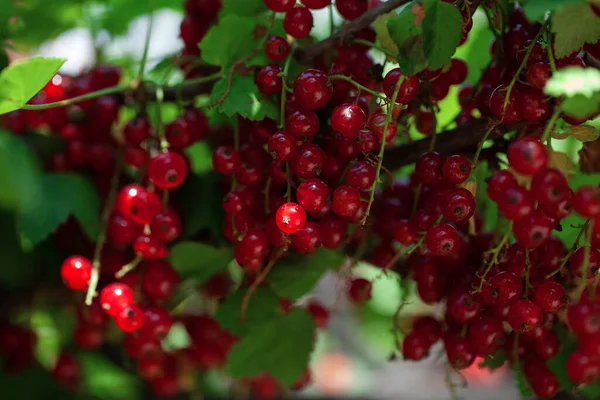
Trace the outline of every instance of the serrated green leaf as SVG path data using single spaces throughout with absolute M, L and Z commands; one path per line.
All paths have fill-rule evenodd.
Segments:
M 600 17 L 595 15 L 587 2 L 565 7 L 553 14 L 551 30 L 555 33 L 554 52 L 557 58 L 565 57 L 576 51 L 580 50 L 585 43 L 596 43 L 600 38 Z
M 253 328 L 251 332 L 234 346 L 229 355 L 225 370 L 226 374 L 234 378 L 251 377 L 267 372 L 284 384 L 291 385 L 301 376 L 308 364 L 314 345 L 314 337 L 315 323 L 306 311 L 299 309 L 294 309 L 290 314 L 279 316 Z
M 600 71 L 593 68 L 569 67 L 555 72 L 545 86 L 543 91 L 547 94 L 556 97 L 564 96 L 569 97 L 576 95 L 583 95 L 589 98 L 600 92 Z
M 15 216 L 9 213 L 4 210 L 0 210 L 0 224 L 3 228 L 0 231 L 0 252 L 3 258 L 3 263 L 7 266 L 11 267 L 3 268 L 0 276 L 0 284 L 3 290 L 11 291 L 20 289 L 28 286 L 36 278 L 41 279 L 35 276 L 34 259 L 31 253 L 25 254 L 21 248 L 20 239 L 16 230 Z
M 388 21 L 398 16 L 394 10 L 392 12 L 378 16 L 373 23 L 373 27 L 376 33 L 377 40 L 381 43 L 381 46 L 385 49 L 389 50 L 396 54 L 398 53 L 398 46 L 394 42 L 390 35 L 388 28 Z M 388 60 L 392 62 L 396 62 L 396 60 L 390 56 L 386 56 Z
M 171 263 L 183 279 L 192 277 L 201 282 L 218 272 L 223 271 L 234 256 L 230 248 L 218 248 L 199 242 L 180 242 L 171 249 L 170 257 Z
M 223 6 L 223 7 L 219 14 L 219 18 L 223 19 L 222 18 L 230 14 L 241 16 L 255 16 L 260 13 L 266 10 L 266 8 L 264 0 L 225 0 Z
M 213 88 L 211 96 L 215 102 L 222 100 L 219 104 L 218 107 L 221 112 L 230 117 L 238 115 L 251 120 L 261 120 L 265 118 L 277 119 L 279 111 L 278 106 L 274 104 L 272 100 L 266 97 L 259 92 L 251 76 L 241 76 L 234 73 L 230 85 L 226 77 L 218 81 Z
M 19 210 L 28 207 L 39 198 L 40 189 L 41 171 L 33 155 L 25 143 L 22 139 L 8 132 L 0 131 L 0 186 L 2 189 L 0 192 L 0 205 L 12 210 Z
M 461 40 L 463 20 L 461 15 L 457 8 L 452 4 L 438 0 L 427 0 L 425 3 L 425 17 L 423 21 L 423 42 L 425 55 L 428 63 L 428 68 L 434 70 L 442 67 L 449 62 L 457 47 Z
M 296 256 L 292 256 L 279 262 L 267 276 L 267 280 L 275 292 L 280 296 L 292 299 L 297 299 L 307 294 L 314 286 L 323 274 L 329 270 L 336 270 L 344 261 L 344 257 L 341 253 L 331 250 L 325 249 L 321 249 L 310 255 Z
M 90 239 L 95 240 L 100 230 L 100 199 L 94 187 L 84 176 L 64 174 L 44 174 L 41 180 L 41 194 L 35 203 L 19 212 L 17 219 L 17 226 L 23 240 L 34 246 L 56 230 L 59 225 L 64 222 L 70 215 L 74 215 L 79 222 L 83 230 Z
M 397 17 L 393 18 L 388 21 L 387 26 L 390 36 L 398 48 L 398 61 L 401 71 L 407 75 L 413 75 L 426 68 L 427 64 L 423 41 L 422 14 L 424 11 L 423 2 L 418 1 L 414 1 L 403 8 L 400 12 Z
M 241 308 L 244 296 L 247 294 L 247 288 L 240 288 L 235 292 L 227 296 L 223 302 L 218 307 L 214 317 L 221 325 L 221 326 L 237 336 L 244 337 L 258 326 L 260 326 L 277 317 L 281 314 L 279 307 L 279 303 L 278 298 L 272 290 L 264 286 L 259 286 L 256 291 L 252 294 L 246 310 L 244 320 L 241 319 Z
M 561 105 L 561 107 L 565 114 L 577 117 L 587 117 L 591 116 L 600 110 L 600 93 L 596 93 L 595 95 L 590 98 L 580 94 L 565 99 Z
M 527 0 L 522 3 L 523 10 L 530 21 L 534 21 L 541 20 L 548 11 L 553 12 L 557 11 L 563 8 L 563 7 L 575 4 L 577 4 L 587 1 L 585 0 Z
M 24 105 L 49 82 L 66 60 L 62 58 L 55 58 L 33 57 L 13 64 L 4 69 L 0 74 L 0 114 L 2 114 L 19 109 Z
M 255 18 L 249 17 L 244 17 L 233 14 L 229 14 L 222 18 L 217 25 L 213 26 L 206 34 L 199 46 L 202 52 L 202 57 L 206 62 L 226 68 L 231 66 L 234 61 L 242 58 L 250 54 L 256 47 L 257 41 L 254 35 L 254 31 L 256 24 Z

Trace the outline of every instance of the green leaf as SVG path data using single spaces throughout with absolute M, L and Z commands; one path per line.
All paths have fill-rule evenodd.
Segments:
M 223 7 L 219 14 L 219 17 L 222 18 L 230 14 L 241 16 L 255 16 L 261 12 L 266 10 L 264 0 L 225 0 L 223 6 Z
M 234 378 L 251 377 L 267 372 L 286 385 L 291 385 L 300 377 L 308 364 L 314 344 L 314 335 L 315 325 L 313 320 L 306 311 L 299 309 L 294 309 L 290 314 L 279 316 L 254 327 L 251 332 L 234 346 L 229 355 L 225 370 L 226 374 Z
M 331 250 L 325 249 L 321 249 L 310 255 L 297 256 L 293 255 L 288 258 L 283 260 L 276 265 L 267 277 L 268 282 L 275 292 L 280 296 L 292 299 L 297 299 L 307 294 L 314 286 L 323 274 L 329 270 L 336 270 L 344 261 L 344 257 L 341 253 Z
M 231 66 L 234 61 L 240 59 L 249 54 L 256 48 L 256 39 L 254 35 L 254 31 L 256 23 L 255 19 L 251 17 L 243 17 L 233 14 L 229 14 L 222 18 L 217 25 L 213 26 L 206 34 L 199 46 L 202 52 L 202 58 L 207 62 L 214 65 L 218 65 L 224 68 Z
M 35 277 L 34 261 L 32 253 L 26 254 L 22 251 L 19 237 L 15 227 L 15 216 L 3 210 L 0 210 L 0 226 L 3 226 L 0 230 L 0 254 L 2 254 L 3 264 L 8 267 L 2 269 L 0 276 L 0 284 L 3 290 L 18 290 L 27 286 L 36 279 L 40 280 L 39 276 Z
M 554 53 L 557 58 L 565 57 L 576 51 L 580 50 L 585 43 L 594 43 L 600 40 L 600 17 L 596 16 L 591 9 L 588 3 L 584 2 L 566 7 L 553 14 L 551 30 L 555 33 Z
M 568 67 L 564 69 L 554 72 L 552 76 L 544 88 L 544 92 L 549 95 L 556 97 L 564 96 L 569 97 L 576 95 L 583 95 L 590 98 L 600 92 L 600 71 L 593 68 Z
M 258 287 L 251 297 L 245 312 L 245 318 L 242 322 L 241 315 L 241 308 L 244 296 L 247 294 L 247 288 L 240 288 L 235 292 L 227 296 L 223 302 L 218 307 L 214 317 L 223 327 L 235 335 L 243 337 L 252 332 L 257 326 L 261 326 L 281 314 L 278 298 L 272 290 L 263 285 Z
M 220 177 L 217 173 L 211 172 L 212 173 L 202 175 L 190 174 L 181 186 L 174 191 L 174 200 L 181 212 L 185 217 L 182 221 L 182 239 L 188 239 L 203 229 L 207 229 L 215 239 L 220 240 L 222 237 L 222 224 L 224 215 L 224 211 L 222 205 L 222 197 L 218 188 Z
M 398 53 L 398 46 L 394 42 L 390 35 L 388 28 L 388 21 L 398 16 L 394 10 L 392 12 L 378 16 L 373 23 L 374 30 L 375 30 L 377 39 L 381 44 L 383 48 L 391 51 L 394 53 Z M 396 62 L 396 60 L 389 56 L 387 56 L 388 61 Z
M 0 74 L 0 114 L 2 114 L 19 109 L 24 105 L 37 93 L 41 90 L 44 86 L 56 73 L 66 60 L 62 58 L 53 58 L 33 57 L 13 64 L 4 69 Z
M 584 0 L 526 0 L 522 5 L 525 12 L 529 20 L 534 21 L 541 20 L 544 16 L 547 11 L 553 12 L 558 11 L 564 7 L 567 6 L 581 3 L 586 1 Z
M 89 238 L 95 240 L 100 230 L 100 200 L 94 187 L 86 178 L 77 175 L 57 174 L 45 174 L 41 181 L 41 194 L 35 203 L 20 212 L 17 217 L 17 226 L 23 240 L 34 246 L 56 230 L 59 225 L 64 222 L 70 215 L 74 215 Z
M 220 102 L 218 106 L 219 110 L 227 116 L 232 117 L 237 114 L 245 118 L 258 121 L 266 118 L 277 119 L 279 114 L 278 106 L 274 104 L 272 100 L 266 97 L 259 92 L 251 76 L 241 76 L 234 73 L 230 85 L 227 77 L 218 81 L 213 88 L 211 96 L 215 102 Z
M 40 188 L 41 172 L 32 153 L 22 139 L 8 132 L 0 131 L 0 188 L 0 205 L 13 210 L 18 210 L 29 207 L 34 202 L 40 198 Z
M 600 110 L 600 93 L 596 93 L 595 95 L 590 98 L 580 94 L 569 98 L 565 99 L 561 105 L 562 110 L 568 115 L 579 117 L 585 117 L 590 116 L 594 114 Z
M 425 5 L 425 17 L 423 21 L 423 40 L 425 56 L 428 62 L 428 68 L 434 70 L 442 67 L 449 62 L 457 47 L 461 40 L 463 20 L 461 14 L 453 4 L 439 0 L 426 0 Z
M 533 391 L 530 385 L 525 376 L 520 364 L 518 363 L 514 365 L 513 370 L 515 376 L 516 384 L 522 398 L 529 398 L 533 395 Z
M 504 351 L 499 351 L 494 354 L 487 356 L 479 365 L 480 368 L 487 368 L 492 371 L 503 366 L 506 362 L 506 357 Z
M 566 336 L 561 342 L 561 346 L 559 352 L 553 357 L 546 361 L 547 366 L 555 375 L 562 388 L 565 390 L 569 390 L 575 386 L 573 382 L 568 378 L 565 367 L 568 356 L 577 348 L 577 344 L 572 336 Z
M 218 272 L 224 270 L 233 257 L 232 252 L 230 248 L 217 248 L 204 243 L 194 242 L 180 242 L 171 249 L 170 259 L 173 266 L 178 272 L 183 279 L 190 277 L 194 277 L 201 282 Z
M 401 71 L 407 75 L 413 75 L 426 68 L 427 62 L 423 44 L 422 13 L 424 12 L 423 3 L 418 1 L 410 3 L 401 10 L 397 17 L 393 18 L 388 21 L 387 26 L 390 36 L 398 48 L 398 61 Z

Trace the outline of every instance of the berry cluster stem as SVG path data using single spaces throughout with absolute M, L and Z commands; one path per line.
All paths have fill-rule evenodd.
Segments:
M 580 230 L 573 244 L 567 254 L 563 258 L 558 268 L 552 272 L 546 275 L 546 278 L 550 278 L 556 274 L 563 271 L 564 267 L 572 255 L 576 250 L 579 246 L 579 243 L 583 235 L 586 231 L 588 226 L 591 222 L 589 218 L 580 228 Z
M 512 228 L 512 221 L 506 229 L 507 229 L 502 238 L 499 244 L 494 248 L 484 253 L 484 256 L 491 256 L 490 262 L 488 262 L 484 271 L 480 278 L 480 282 L 478 287 L 473 291 L 474 294 L 481 291 L 486 281 L 485 279 L 488 273 L 490 272 L 494 265 L 498 264 L 499 261 L 498 258 L 502 250 L 508 242 Z
M 364 45 L 377 50 L 381 52 L 394 59 L 398 59 L 398 54 L 395 53 L 389 50 L 384 48 L 376 43 L 361 39 L 354 39 L 350 42 L 354 44 Z
M 347 76 L 343 75 L 335 74 L 336 75 L 331 75 L 329 76 L 330 80 L 341 79 L 339 80 L 344 80 L 352 84 L 356 87 L 369 93 L 376 97 L 381 99 L 387 102 L 388 101 L 386 97 L 380 93 L 376 91 L 370 89 L 362 85 L 351 78 Z

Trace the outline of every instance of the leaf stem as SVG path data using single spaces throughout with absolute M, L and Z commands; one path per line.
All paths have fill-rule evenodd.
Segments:
M 479 143 L 473 160 L 473 163 L 476 167 L 484 145 L 486 141 L 491 133 L 500 123 L 501 122 L 495 122 L 497 123 L 492 123 L 490 127 L 487 129 Z
M 86 305 L 90 306 L 96 293 L 101 265 L 101 256 L 106 240 L 106 235 L 108 222 L 116 197 L 119 184 L 119 180 L 123 165 L 123 152 L 122 148 L 119 148 L 117 155 L 115 167 L 110 183 L 110 189 L 101 217 L 102 230 L 97 238 L 92 263 L 92 271 L 88 288 L 86 295 L 85 302 Z
M 385 148 L 387 142 L 386 138 L 387 130 L 392 118 L 393 111 L 399 91 L 405 77 L 401 76 L 397 83 L 392 96 L 391 101 L 388 105 L 388 108 L 386 112 L 385 122 L 384 122 L 380 148 L 378 156 L 378 160 L 375 180 L 370 190 L 370 195 L 365 214 L 361 222 L 362 226 L 365 224 L 369 216 L 371 207 L 373 203 L 375 195 L 375 191 L 380 175 L 382 167 Z
M 557 107 L 556 105 L 554 112 L 550 118 L 544 129 L 542 136 L 540 140 L 543 143 L 549 140 L 550 139 L 550 135 L 555 124 L 562 111 L 562 105 L 558 105 Z
M 292 48 L 287 57 L 284 66 L 282 73 L 282 77 L 283 83 L 281 92 L 280 107 L 280 118 L 279 129 L 285 130 L 285 109 L 287 97 L 286 81 L 289 70 L 294 53 L 295 47 Z
M 372 42 L 362 39 L 354 39 L 350 42 L 354 44 L 364 45 L 377 50 L 395 59 L 397 59 L 399 55 L 389 50 L 384 48 L 376 43 Z
M 339 80 L 344 80 L 351 83 L 356 87 L 369 93 L 387 102 L 388 102 L 388 100 L 385 96 L 378 92 L 370 89 L 362 85 L 351 78 L 347 76 L 338 74 L 334 75 L 329 75 L 330 80 L 341 79 Z

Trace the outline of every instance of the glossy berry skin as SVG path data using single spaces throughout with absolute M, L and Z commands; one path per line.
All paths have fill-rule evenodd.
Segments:
M 310 9 L 321 9 L 326 7 L 331 4 L 331 0 L 301 0 L 302 4 Z
M 511 91 L 509 99 L 505 106 L 505 101 L 507 92 L 507 88 L 505 85 L 501 85 L 494 90 L 489 101 L 489 108 L 494 117 L 506 124 L 511 124 L 519 121 L 520 118 L 517 111 L 517 98 L 518 96 L 516 88 Z
M 144 271 L 141 284 L 142 292 L 156 303 L 160 303 L 171 297 L 180 281 L 177 271 L 169 264 L 163 261 L 149 261 L 144 263 Z
M 102 345 L 105 339 L 105 334 L 103 329 L 89 324 L 84 323 L 77 326 L 73 333 L 73 340 L 78 347 L 85 350 L 92 350 L 96 349 Z
M 330 189 L 321 179 L 315 178 L 307 178 L 298 187 L 296 194 L 297 201 L 304 210 L 310 214 L 319 214 L 329 202 Z
M 459 370 L 467 368 L 472 365 L 476 355 L 474 350 L 471 345 L 470 341 L 460 336 L 453 336 L 445 341 L 444 345 L 448 360 L 448 361 L 452 367 Z
M 498 203 L 499 208 L 507 219 L 515 221 L 527 216 L 532 213 L 534 206 L 534 200 L 530 192 L 520 186 L 508 187 L 504 193 L 504 197 Z
M 509 146 L 507 153 L 508 160 L 511 167 L 520 174 L 527 175 L 532 175 L 539 170 L 545 168 L 548 162 L 548 156 L 546 146 L 539 141 L 537 138 L 527 137 L 512 142 Z
M 523 85 L 519 90 L 519 95 L 516 100 L 517 112 L 522 120 L 533 123 L 540 123 L 546 120 L 550 113 L 550 108 L 548 103 L 542 92 L 539 90 Z
M 549 399 L 554 397 L 559 391 L 561 387 L 555 375 L 544 365 L 544 368 L 540 368 L 536 370 L 535 374 L 529 377 L 529 381 L 533 391 L 536 396 L 541 399 Z
M 348 291 L 348 295 L 351 301 L 357 304 L 363 303 L 369 301 L 372 295 L 372 284 L 369 280 L 362 278 L 353 278 L 349 283 Z
M 317 328 L 323 328 L 327 325 L 329 318 L 329 310 L 319 303 L 315 301 L 311 301 L 306 307 L 306 309 L 311 316 L 314 320 Z
M 275 160 L 284 161 L 290 160 L 293 156 L 295 152 L 296 146 L 296 142 L 292 136 L 284 132 L 277 132 L 271 136 L 268 141 L 268 150 L 269 152 Z
M 405 336 L 402 345 L 402 353 L 405 359 L 408 360 L 418 361 L 424 359 L 428 355 L 431 345 L 428 341 L 426 336 L 422 332 L 416 331 L 412 331 Z
M 212 161 L 214 169 L 220 174 L 225 175 L 231 175 L 238 169 L 242 162 L 241 157 L 237 151 L 233 147 L 229 146 L 219 146 L 214 152 L 212 157 Z
M 529 300 L 518 300 L 511 304 L 508 314 L 508 321 L 511 327 L 516 331 L 520 333 L 524 333 L 531 332 L 543 324 L 543 313 L 539 306 Z
M 586 186 L 579 187 L 572 199 L 572 204 L 575 211 L 582 216 L 589 218 L 594 218 L 600 216 L 600 187 Z
M 553 331 L 547 331 L 542 337 L 535 340 L 534 343 L 534 351 L 539 358 L 546 360 L 551 358 L 557 354 L 560 348 L 560 342 L 555 332 Z
M 448 256 L 457 251 L 460 244 L 460 239 L 458 233 L 454 227 L 446 223 L 442 223 L 432 227 L 426 232 L 425 243 L 427 247 L 434 255 L 442 257 Z
M 465 61 L 461 59 L 457 58 L 451 58 L 451 64 L 450 68 L 444 75 L 444 79 L 451 85 L 458 85 L 464 82 L 467 76 L 468 72 L 468 67 Z
M 286 39 L 280 36 L 273 36 L 268 39 L 265 46 L 265 51 L 268 58 L 273 61 L 281 61 L 285 59 L 289 53 L 290 48 L 289 44 Z
M 320 122 L 318 116 L 312 111 L 303 109 L 294 111 L 286 117 L 286 121 L 287 131 L 293 135 L 296 138 L 304 141 L 313 137 L 317 134 L 320 128 Z
M 464 188 L 455 188 L 448 191 L 448 192 L 444 197 L 445 201 L 442 205 L 442 211 L 444 216 L 447 221 L 455 223 L 461 223 L 465 222 L 474 215 L 475 209 L 475 199 L 471 192 Z
M 329 249 L 335 249 L 341 246 L 346 238 L 348 229 L 348 223 L 343 219 L 333 214 L 329 214 L 320 221 L 321 231 L 321 241 L 323 246 Z
M 78 360 L 73 356 L 63 351 L 59 356 L 52 370 L 53 377 L 62 385 L 72 390 L 76 390 L 79 385 L 81 377 L 81 369 Z
M 469 176 L 471 172 L 471 164 L 469 160 L 465 157 L 460 155 L 452 155 L 443 162 L 442 169 L 443 176 L 446 181 L 453 184 L 460 184 L 466 181 Z
M 404 104 L 409 102 L 415 98 L 419 91 L 420 83 L 417 76 L 405 76 L 400 86 L 396 99 L 396 103 Z M 382 85 L 383 91 L 388 98 L 392 99 L 394 91 L 396 90 L 396 86 L 399 80 L 402 75 L 399 68 L 395 68 L 388 72 L 384 78 Z
M 70 289 L 77 291 L 82 291 L 87 289 L 88 287 L 92 272 L 92 264 L 90 260 L 84 257 L 78 256 L 71 256 L 62 263 L 61 270 L 61 278 Z
M 500 319 L 487 316 L 482 316 L 472 322 L 469 328 L 469 340 L 473 348 L 477 355 L 485 357 L 494 353 L 499 347 L 503 345 L 505 338 L 505 332 Z
M 342 185 L 334 189 L 332 206 L 333 210 L 336 214 L 345 218 L 352 218 L 358 210 L 360 206 L 360 194 L 359 190 L 348 185 Z
M 523 286 L 521 278 L 509 271 L 503 271 L 491 276 L 483 287 L 482 290 L 482 298 L 484 303 L 488 305 L 498 305 L 509 304 L 517 300 L 522 296 L 523 290 Z
M 296 0 L 265 0 L 265 5 L 271 10 L 277 12 L 287 12 L 293 9 L 296 2 Z
M 100 293 L 100 304 L 103 310 L 110 316 L 115 317 L 119 313 L 121 309 L 134 303 L 134 294 L 132 288 L 122 283 L 117 282 L 107 285 Z
M 408 245 L 416 242 L 417 237 L 417 233 L 413 229 L 409 221 L 405 219 L 403 219 L 396 222 L 393 233 L 394 240 L 395 240 L 399 243 L 404 245 Z
M 592 383 L 600 377 L 600 360 L 595 356 L 591 355 L 580 349 L 577 349 L 567 357 L 566 370 L 568 378 L 576 384 L 580 384 L 584 385 Z
M 181 220 L 177 214 L 171 210 L 166 210 L 156 215 L 150 225 L 152 235 L 165 243 L 169 243 L 178 239 L 181 233 Z
M 549 64 L 544 62 L 540 62 L 529 66 L 527 69 L 526 78 L 527 82 L 534 88 L 541 90 L 544 88 L 551 76 L 551 68 Z
M 124 128 L 123 133 L 125 141 L 130 145 L 138 146 L 151 136 L 151 127 L 150 123 L 146 117 L 142 116 L 139 116 L 128 121 Z
M 160 239 L 156 235 L 152 235 L 140 234 L 134 241 L 132 246 L 134 251 L 137 255 L 145 260 L 155 260 L 163 258 L 168 254 L 168 249 Z
M 587 279 L 594 277 L 600 269 L 600 250 L 589 246 L 581 246 L 574 251 L 569 258 L 569 266 L 572 272 L 575 276 L 582 277 L 585 272 L 581 270 L 585 266 L 587 273 Z M 584 261 L 587 253 L 587 263 Z
M 436 121 L 434 113 L 428 110 L 421 110 L 415 118 L 415 128 L 422 134 L 428 136 L 435 132 L 436 125 Z
M 447 312 L 449 317 L 455 322 L 459 324 L 465 324 L 477 317 L 481 310 L 481 305 L 468 290 L 460 289 L 456 289 L 451 292 L 447 299 Z
M 571 193 L 568 181 L 561 171 L 553 168 L 541 169 L 533 175 L 531 183 L 531 193 L 537 201 L 543 205 L 549 207 L 571 198 Z
M 171 149 L 179 150 L 185 148 L 191 144 L 193 135 L 192 136 L 191 127 L 188 121 L 182 116 L 172 121 L 165 126 L 165 134 L 166 138 L 170 145 Z
M 124 332 L 129 333 L 139 330 L 144 324 L 144 313 L 142 309 L 138 306 L 134 304 L 131 304 L 120 309 L 118 313 L 115 316 L 115 321 L 118 328 Z
M 279 207 L 276 213 L 276 220 L 278 228 L 283 232 L 288 234 L 292 234 L 297 232 L 304 227 L 306 220 L 306 213 L 303 207 L 295 203 L 288 202 Z
M 384 129 L 386 126 L 386 115 L 382 113 L 378 113 L 370 116 L 368 123 L 369 129 L 374 133 L 380 143 L 384 139 Z M 397 123 L 393 121 L 389 121 L 385 130 L 385 139 L 388 143 L 393 141 L 396 136 L 397 132 Z
M 321 244 L 321 237 L 320 226 L 318 223 L 311 221 L 307 221 L 302 228 L 292 235 L 291 242 L 293 249 L 300 254 L 309 254 L 314 252 Z
M 366 116 L 363 110 L 359 106 L 352 104 L 347 104 L 347 103 L 339 106 L 334 110 L 331 116 L 331 127 L 336 131 L 340 133 L 347 138 L 353 138 L 357 136 L 359 131 L 366 122 Z
M 165 189 L 172 189 L 179 186 L 184 180 L 187 174 L 187 163 L 183 156 L 176 152 L 172 151 L 168 151 L 160 153 L 149 160 L 148 167 L 148 176 L 151 182 L 155 184 L 158 187 Z
M 162 339 L 167 336 L 173 324 L 173 318 L 168 311 L 160 307 L 151 306 L 144 309 L 144 322 L 143 327 L 140 332 L 141 335 L 147 336 L 153 338 Z
M 116 199 L 116 208 L 121 214 L 137 223 L 142 225 L 149 224 L 152 220 L 160 211 L 162 207 L 162 202 L 156 194 L 147 190 L 142 186 L 135 184 L 131 184 L 122 188 L 119 192 Z
M 376 170 L 374 166 L 367 162 L 361 160 L 350 166 L 346 172 L 345 177 L 347 183 L 351 186 L 355 187 L 360 190 L 366 190 L 372 187 L 375 181 L 376 177 Z
M 295 80 L 294 85 L 293 92 L 299 104 L 303 107 L 309 110 L 316 110 L 324 107 L 331 100 L 333 93 L 333 85 L 328 76 L 319 70 L 313 69 L 308 69 L 300 74 Z
M 440 154 L 435 152 L 428 152 L 420 156 L 417 160 L 415 167 L 415 174 L 418 181 L 425 185 L 431 186 L 435 186 L 441 183 L 443 179 L 442 165 L 444 160 Z
M 284 29 L 287 34 L 297 39 L 301 39 L 305 38 L 309 35 L 313 25 L 313 18 L 312 14 L 308 8 L 298 6 L 286 13 L 283 23 Z
M 509 188 L 518 186 L 516 179 L 510 171 L 506 170 L 501 170 L 493 174 L 488 181 L 488 185 L 486 191 L 491 200 L 497 203 L 501 201 L 505 198 L 505 191 Z
M 260 69 L 255 78 L 255 82 L 260 92 L 266 95 L 272 95 L 276 94 L 281 93 L 283 82 L 282 77 L 278 76 L 282 71 L 278 65 L 273 64 L 269 64 Z
M 322 148 L 315 144 L 308 143 L 298 148 L 291 162 L 293 171 L 301 178 L 310 178 L 320 175 L 323 169 L 327 157 Z
M 539 212 L 535 211 L 527 216 L 518 220 L 513 223 L 513 233 L 518 243 L 527 248 L 534 249 L 544 244 L 549 237 L 554 226 L 553 222 L 547 217 Z
M 566 291 L 562 285 L 555 281 L 547 280 L 540 284 L 535 291 L 535 302 L 540 307 L 543 312 L 554 313 L 559 311 L 567 305 L 569 300 Z

